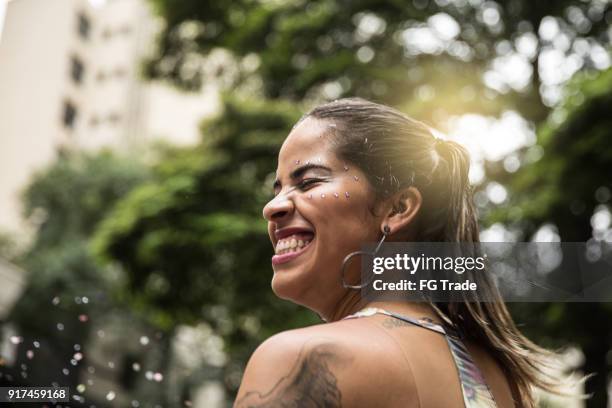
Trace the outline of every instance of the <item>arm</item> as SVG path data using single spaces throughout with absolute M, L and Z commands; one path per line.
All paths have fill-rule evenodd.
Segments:
M 307 408 L 324 407 L 342 407 L 342 394 L 339 375 L 351 365 L 353 358 L 344 350 L 332 341 L 322 337 L 305 338 L 292 332 L 285 332 L 270 338 L 257 348 L 250 360 L 245 371 L 234 408 L 303 407 Z

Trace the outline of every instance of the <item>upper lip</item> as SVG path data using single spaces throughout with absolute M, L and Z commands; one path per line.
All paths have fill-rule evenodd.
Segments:
M 274 231 L 274 235 L 276 240 L 275 244 L 280 240 L 288 236 L 302 232 L 306 232 L 313 233 L 314 235 L 314 231 L 312 229 L 304 227 L 286 227 L 284 228 L 278 229 Z

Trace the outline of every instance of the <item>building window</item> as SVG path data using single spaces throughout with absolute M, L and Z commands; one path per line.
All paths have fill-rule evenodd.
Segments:
M 127 72 L 126 69 L 120 67 L 115 69 L 114 74 L 116 78 L 121 78 L 125 77 Z
M 119 114 L 115 113 L 110 113 L 112 114 L 108 115 L 108 122 L 112 125 L 116 125 L 120 122 L 121 118 Z
M 62 120 L 65 127 L 70 129 L 74 128 L 75 123 L 77 115 L 77 110 L 75 106 L 69 101 L 65 101 L 64 103 Z
M 76 57 L 72 57 L 71 60 L 71 77 L 73 81 L 77 84 L 78 84 L 82 83 L 83 79 L 84 71 L 84 66 L 80 59 Z
M 81 38 L 85 39 L 85 40 L 89 38 L 89 34 L 91 26 L 88 17 L 86 16 L 82 13 L 81 12 L 78 16 L 78 31 Z
M 102 35 L 101 33 L 103 39 L 106 40 L 110 39 L 112 36 L 112 31 L 110 30 L 111 29 L 107 27 L 102 31 Z

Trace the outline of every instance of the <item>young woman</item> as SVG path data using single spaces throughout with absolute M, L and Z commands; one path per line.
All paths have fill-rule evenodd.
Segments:
M 549 388 L 552 384 L 542 371 L 547 352 L 534 345 L 517 330 L 503 302 L 481 302 L 433 303 L 366 301 L 350 282 L 359 282 L 359 261 L 345 269 L 344 258 L 368 242 L 442 241 L 451 242 L 479 242 L 478 224 L 468 181 L 469 158 L 466 151 L 456 143 L 436 139 L 428 127 L 389 107 L 357 98 L 350 98 L 327 103 L 312 110 L 295 125 L 280 149 L 273 199 L 263 209 L 274 249 L 272 288 L 276 295 L 314 310 L 326 323 L 274 335 L 259 346 L 248 363 L 234 407 L 529 407 L 534 405 L 531 386 Z

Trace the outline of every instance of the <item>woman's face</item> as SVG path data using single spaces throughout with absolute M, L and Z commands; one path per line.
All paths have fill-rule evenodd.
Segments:
M 361 248 L 362 243 L 376 241 L 380 236 L 380 221 L 370 211 L 373 194 L 366 178 L 360 169 L 339 159 L 333 151 L 329 134 L 331 122 L 308 117 L 295 127 L 284 142 L 278 155 L 278 165 L 274 190 L 275 196 L 264 208 L 263 213 L 268 222 L 268 232 L 275 251 L 272 261 L 273 271 L 272 288 L 276 295 L 307 307 L 321 313 L 333 308 L 346 291 L 341 284 L 341 264 L 346 255 Z M 357 256 L 347 269 L 345 279 L 353 284 L 359 282 L 360 260 Z

